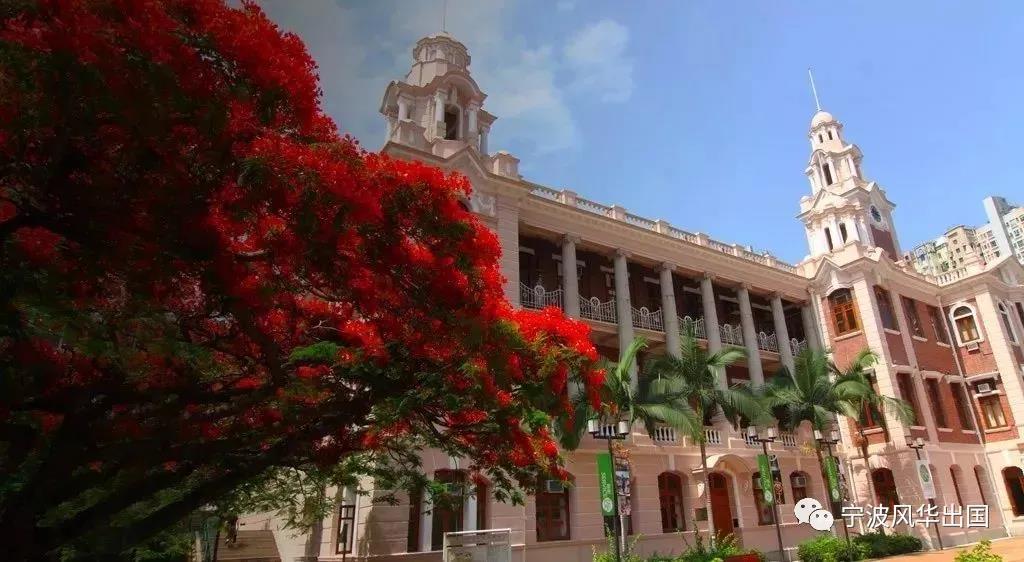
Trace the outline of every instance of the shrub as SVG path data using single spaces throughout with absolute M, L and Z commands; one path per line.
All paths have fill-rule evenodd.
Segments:
M 853 540 L 856 544 L 867 548 L 868 557 L 877 558 L 920 551 L 923 547 L 922 540 L 912 535 L 899 533 L 891 534 L 885 534 L 874 532 L 857 536 Z
M 991 552 L 991 542 L 988 540 L 983 540 L 971 549 L 962 551 L 955 556 L 955 562 L 1002 562 L 1003 558 L 999 555 Z
M 687 547 L 684 551 L 678 558 L 678 562 L 720 562 L 729 556 L 744 552 L 735 536 L 731 534 L 722 536 L 712 544 L 705 543 L 703 535 L 697 531 L 694 536 L 694 545 L 687 543 Z
M 803 562 L 852 562 L 867 558 L 871 552 L 870 547 L 866 544 L 855 542 L 848 546 L 845 540 L 842 540 L 831 535 L 821 535 L 800 544 L 798 548 L 798 558 Z

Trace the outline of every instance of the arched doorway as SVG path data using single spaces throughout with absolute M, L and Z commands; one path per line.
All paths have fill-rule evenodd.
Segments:
M 709 482 L 710 486 L 709 495 L 712 510 L 713 522 L 717 534 L 727 534 L 732 533 L 734 529 L 733 522 L 733 516 L 731 508 L 732 502 L 729 489 L 728 477 L 721 473 L 717 472 L 713 472 L 709 474 Z
M 877 505 L 883 506 L 887 506 L 891 509 L 896 505 L 900 503 L 893 474 L 891 470 L 887 468 L 877 468 L 872 471 L 872 479 L 875 489 Z
M 1010 498 L 1012 511 L 1015 516 L 1019 516 L 1024 515 L 1024 471 L 1019 467 L 1007 467 L 1002 471 L 1008 497 Z

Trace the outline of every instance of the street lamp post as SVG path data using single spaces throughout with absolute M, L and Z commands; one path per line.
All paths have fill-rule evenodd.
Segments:
M 906 443 L 908 447 L 914 450 L 917 460 L 920 461 L 921 457 L 920 450 L 924 448 L 925 444 L 923 438 L 919 437 L 915 439 L 911 439 L 910 436 L 906 436 Z M 937 521 L 933 521 L 933 524 L 940 550 L 944 549 Z M 935 504 L 934 499 L 928 497 L 929 506 L 934 508 Z M 929 475 L 933 478 L 934 478 L 934 475 Z
M 767 447 L 768 443 L 774 442 L 776 438 L 776 429 L 772 427 L 767 428 L 767 437 L 760 437 L 755 426 L 748 426 L 748 436 L 751 440 L 760 442 L 764 456 L 768 459 L 768 451 Z M 774 493 L 773 488 L 773 501 L 772 503 L 773 517 L 777 538 L 780 556 L 783 562 L 787 562 L 787 557 L 783 543 L 780 524 L 780 518 L 778 508 L 778 498 Z M 771 478 L 773 482 L 775 478 Z
M 630 432 L 629 421 L 620 420 L 613 424 L 608 424 L 613 428 L 611 432 L 603 429 L 608 426 L 602 425 L 598 419 L 589 419 L 587 426 L 587 430 L 593 438 L 606 440 L 608 452 L 612 465 L 612 487 L 614 510 L 612 530 L 615 541 L 615 562 L 621 562 L 622 556 L 621 551 L 622 547 L 620 536 L 621 525 L 618 493 L 615 478 L 615 458 L 612 446 L 612 440 L 624 440 Z
M 833 459 L 832 446 L 838 443 L 840 439 L 839 432 L 833 429 L 830 432 L 829 438 L 825 438 L 822 431 L 816 429 L 814 432 L 814 437 L 817 442 L 819 447 L 824 443 L 827 453 L 827 458 Z M 828 501 L 830 505 L 830 509 L 834 517 L 838 515 L 842 521 L 841 525 L 847 543 L 848 553 L 852 552 L 852 545 L 847 524 L 841 513 L 836 514 L 836 503 L 828 491 Z M 828 482 L 826 482 L 826 488 L 828 488 Z

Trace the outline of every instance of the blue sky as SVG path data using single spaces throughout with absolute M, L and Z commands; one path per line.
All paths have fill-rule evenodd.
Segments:
M 895 220 L 904 250 L 957 224 L 983 223 L 982 198 L 993 193 L 1024 203 L 1019 150 L 1024 131 L 1022 53 L 1024 49 L 1024 4 L 1018 2 L 906 1 L 809 2 L 793 0 L 727 1 L 448 0 L 447 31 L 466 44 L 472 57 L 471 72 L 488 96 L 484 107 L 499 117 L 491 132 L 490 150 L 505 149 L 521 158 L 521 172 L 527 179 L 670 222 L 681 228 L 771 251 L 787 261 L 799 261 L 808 253 L 802 227 L 795 218 L 800 197 L 810 192 L 803 171 L 810 151 L 806 133 L 814 108 L 805 70 L 813 66 L 823 106 L 844 123 L 846 139 L 861 146 L 866 176 L 882 185 L 896 205 Z M 407 72 L 416 38 L 439 31 L 443 0 L 263 0 L 259 2 L 282 27 L 300 34 L 319 63 L 326 110 L 369 149 L 379 149 L 384 137 L 384 121 L 377 111 L 386 84 Z

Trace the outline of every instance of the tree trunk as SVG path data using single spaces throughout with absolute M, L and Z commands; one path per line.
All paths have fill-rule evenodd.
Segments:
M 705 484 L 705 497 L 706 513 L 710 538 L 711 545 L 714 546 L 716 542 L 716 530 L 714 524 L 712 506 L 710 495 L 711 486 L 710 485 L 710 476 L 708 471 L 706 449 L 705 436 L 701 435 L 699 439 L 700 452 Z M 695 532 L 698 530 L 695 527 Z

